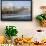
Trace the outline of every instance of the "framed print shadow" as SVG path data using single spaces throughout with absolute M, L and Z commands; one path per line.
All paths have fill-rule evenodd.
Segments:
M 32 0 L 2 0 L 1 3 L 1 20 L 4 21 L 32 21 Z

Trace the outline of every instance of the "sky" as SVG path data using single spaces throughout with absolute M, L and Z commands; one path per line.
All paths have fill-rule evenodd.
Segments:
M 17 6 L 21 7 L 22 6 L 26 6 L 30 7 L 31 6 L 31 2 L 29 1 L 2 1 L 2 6 Z

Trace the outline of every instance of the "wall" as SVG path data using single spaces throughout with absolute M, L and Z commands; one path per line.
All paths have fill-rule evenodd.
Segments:
M 41 29 L 46 30 L 46 28 L 40 27 L 35 19 L 36 15 L 41 14 L 42 13 L 40 9 L 40 6 L 45 5 L 46 5 L 46 0 L 33 0 L 32 4 L 33 2 L 32 6 L 33 4 L 33 10 L 32 21 L 0 21 L 0 35 L 3 35 L 5 30 L 6 25 L 13 25 L 17 27 L 18 31 L 19 31 L 18 36 L 21 36 L 23 34 L 25 36 L 31 36 L 32 32 L 34 32 L 38 29 Z

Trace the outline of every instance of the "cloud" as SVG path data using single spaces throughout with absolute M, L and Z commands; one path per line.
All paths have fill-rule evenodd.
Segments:
M 30 7 L 31 5 L 30 1 L 3 1 L 2 3 L 2 7 L 7 7 L 8 8 L 14 6 L 21 8 L 22 7 Z
M 8 8 L 13 6 L 13 3 L 9 2 L 4 2 L 3 0 L 2 7 L 7 7 Z

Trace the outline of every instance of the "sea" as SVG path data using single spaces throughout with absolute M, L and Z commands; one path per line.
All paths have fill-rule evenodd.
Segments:
M 3 14 L 2 17 L 3 20 L 12 20 L 10 21 L 14 20 L 12 21 L 17 20 L 31 20 L 31 15 L 30 14 L 26 15 L 22 15 L 16 14 Z

